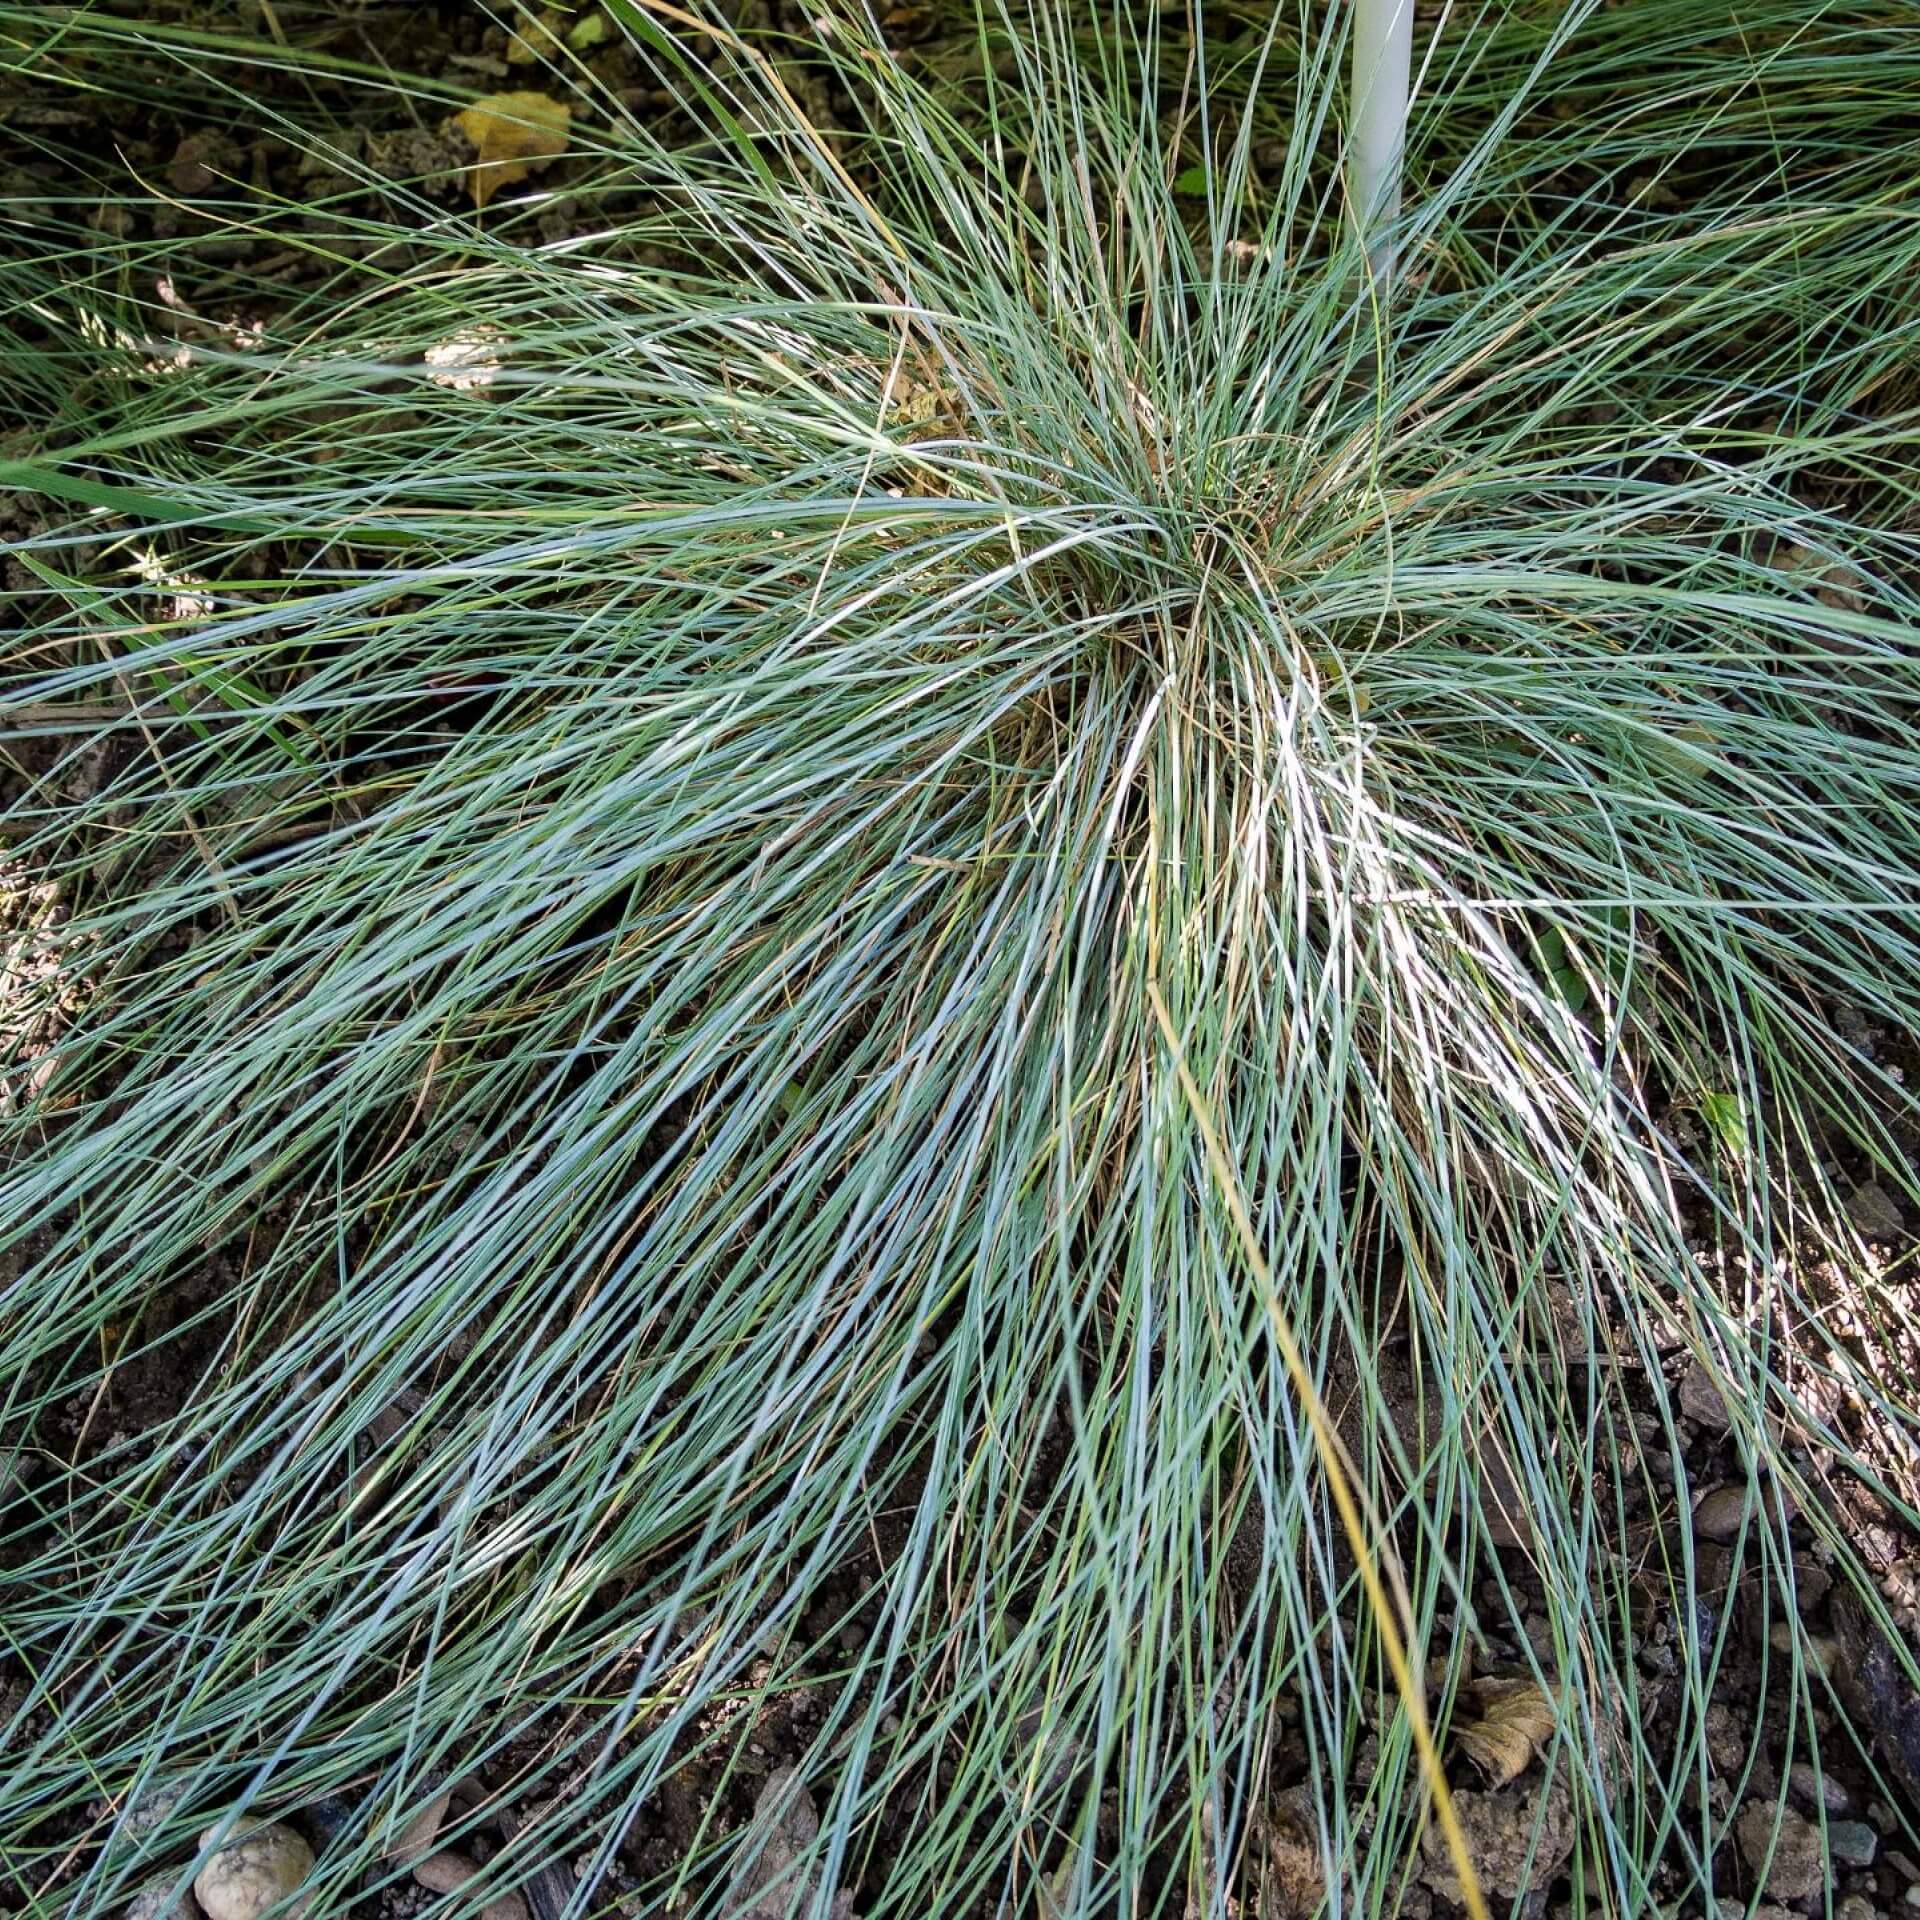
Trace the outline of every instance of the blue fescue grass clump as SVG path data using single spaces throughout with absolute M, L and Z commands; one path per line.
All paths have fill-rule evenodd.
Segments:
M 76 203 L 8 207 L 5 485 L 41 503 L 17 553 L 16 754 L 38 768 L 7 830 L 28 939 L 7 1008 L 5 1434 L 42 1464 L 10 1506 L 5 1648 L 26 1680 L 0 1833 L 48 1912 L 106 1913 L 217 1816 L 349 1802 L 315 1886 L 340 1902 L 438 1776 L 537 1750 L 553 1804 L 489 1870 L 496 1886 L 565 1859 L 583 1912 L 675 1768 L 750 1800 L 756 1716 L 813 1688 L 801 1769 L 822 1816 L 809 1870 L 869 1914 L 1277 1912 L 1269 1812 L 1284 1785 L 1344 1910 L 1389 1913 L 1432 1842 L 1407 1699 L 1328 1492 L 1348 1480 L 1437 1727 L 1469 1717 L 1475 1664 L 1529 1671 L 1553 1713 L 1520 1787 L 1586 1910 L 1640 1912 L 1731 1871 L 1702 1741 L 1733 1630 L 1684 1631 L 1660 1702 L 1635 1651 L 1658 1621 L 1702 1620 L 1668 1385 L 1683 1354 L 1718 1384 L 1753 1498 L 1739 1549 L 1761 1624 L 1785 1622 L 1793 1758 L 1826 1738 L 1787 1528 L 1861 1581 L 1831 1490 L 1861 1482 L 1902 1513 L 1915 1381 L 1871 1362 L 1913 1330 L 1840 1210 L 1842 1176 L 1912 1191 L 1897 1145 L 1913 1096 L 1835 1017 L 1920 1030 L 1916 421 L 1920 46 L 1867 0 L 1482 8 L 1425 41 L 1397 286 L 1371 286 L 1338 185 L 1340 20 L 1314 8 L 1155 19 L 1040 1 L 979 16 L 973 78 L 928 80 L 849 6 L 788 37 L 622 4 L 610 16 L 680 105 L 651 123 L 559 47 L 531 75 L 575 108 L 566 230 L 542 238 L 543 175 L 472 213 L 370 174 L 318 205 L 249 202 L 247 228 L 306 263 L 241 329 L 166 330 L 156 280 L 191 298 L 202 228 L 118 243 Z M 8 42 L 83 78 L 171 72 L 213 106 L 260 68 L 302 74 L 300 43 L 205 42 L 111 14 L 2 8 Z M 739 1822 L 719 1812 L 634 1911 L 725 1911 Z M 173 1356 L 192 1371 L 144 1426 L 115 1413 L 116 1380 Z M 332 64 L 323 75 L 429 116 L 461 103 Z M 1813 1332 L 1843 1294 L 1879 1344 Z

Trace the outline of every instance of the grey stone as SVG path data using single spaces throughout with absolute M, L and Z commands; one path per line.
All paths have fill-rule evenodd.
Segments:
M 1681 1412 L 1699 1425 L 1714 1431 L 1725 1431 L 1731 1426 L 1731 1416 L 1727 1404 L 1708 1369 L 1697 1358 L 1690 1361 L 1679 1382 L 1678 1399 Z
M 143 1838 L 163 1825 L 181 1803 L 184 1791 L 182 1785 L 149 1783 L 130 1799 L 122 1816 L 122 1829 L 129 1838 Z
M 1904 1220 L 1898 1201 L 1876 1182 L 1866 1181 L 1856 1188 L 1846 1203 L 1846 1211 L 1850 1222 L 1865 1240 L 1895 1240 L 1903 1234 Z
M 1861 1821 L 1840 1820 L 1830 1822 L 1827 1829 L 1829 1850 L 1834 1861 L 1847 1866 L 1864 1868 L 1872 1865 L 1878 1852 L 1879 1836 L 1871 1826 Z
M 149 1880 L 136 1890 L 124 1912 L 124 1920 L 199 1920 L 200 1910 L 190 1889 L 179 1885 L 177 1874 L 164 1874 Z
M 1806 1762 L 1799 1762 L 1790 1769 L 1788 1777 L 1789 1790 L 1806 1807 L 1822 1807 L 1831 1815 L 1843 1815 L 1851 1811 L 1854 1799 L 1845 1784 Z
M 804 1870 L 819 1833 L 818 1812 L 795 1767 L 783 1766 L 769 1775 L 756 1798 L 754 1820 L 743 1845 L 736 1885 L 722 1911 L 727 1920 L 797 1920 L 813 1911 L 819 1888 L 818 1878 Z M 831 1908 L 833 1920 L 850 1920 L 852 1895 L 844 1890 L 836 1894 Z

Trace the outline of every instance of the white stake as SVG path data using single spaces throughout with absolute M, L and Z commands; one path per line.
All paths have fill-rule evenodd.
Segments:
M 1402 162 L 1409 95 L 1414 0 L 1355 0 L 1352 70 L 1352 121 L 1349 143 L 1352 208 L 1361 231 L 1369 237 L 1367 253 L 1383 295 L 1394 268 L 1391 229 L 1400 209 Z

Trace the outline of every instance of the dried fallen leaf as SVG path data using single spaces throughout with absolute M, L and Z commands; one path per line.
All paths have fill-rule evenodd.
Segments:
M 1556 1724 L 1553 1704 L 1531 1679 L 1487 1680 L 1473 1682 L 1471 1689 L 1480 1710 L 1477 1719 L 1455 1726 L 1454 1733 L 1458 1746 L 1496 1788 L 1508 1785 L 1522 1774 L 1536 1753 L 1550 1741 Z
M 572 110 L 565 104 L 537 91 L 518 91 L 485 97 L 455 116 L 455 124 L 475 149 L 477 158 L 469 173 L 469 187 L 476 208 L 483 208 L 500 188 L 516 183 L 566 150 Z

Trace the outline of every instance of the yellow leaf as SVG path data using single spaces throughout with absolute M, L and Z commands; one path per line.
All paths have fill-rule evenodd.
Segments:
M 1454 1733 L 1458 1745 L 1496 1788 L 1507 1785 L 1523 1773 L 1533 1757 L 1551 1738 L 1556 1724 L 1553 1704 L 1531 1679 L 1474 1681 L 1471 1690 L 1480 1708 L 1478 1719 L 1455 1726 Z
M 518 91 L 485 97 L 456 116 L 455 123 L 475 149 L 477 158 L 469 173 L 470 191 L 476 208 L 484 207 L 500 188 L 513 184 L 566 151 L 571 114 L 569 106 L 537 91 Z
M 561 47 L 561 32 L 565 17 L 553 8 L 548 8 L 536 19 L 523 21 L 518 28 L 510 33 L 506 50 L 506 59 L 510 65 L 528 65 L 539 59 L 551 57 Z

